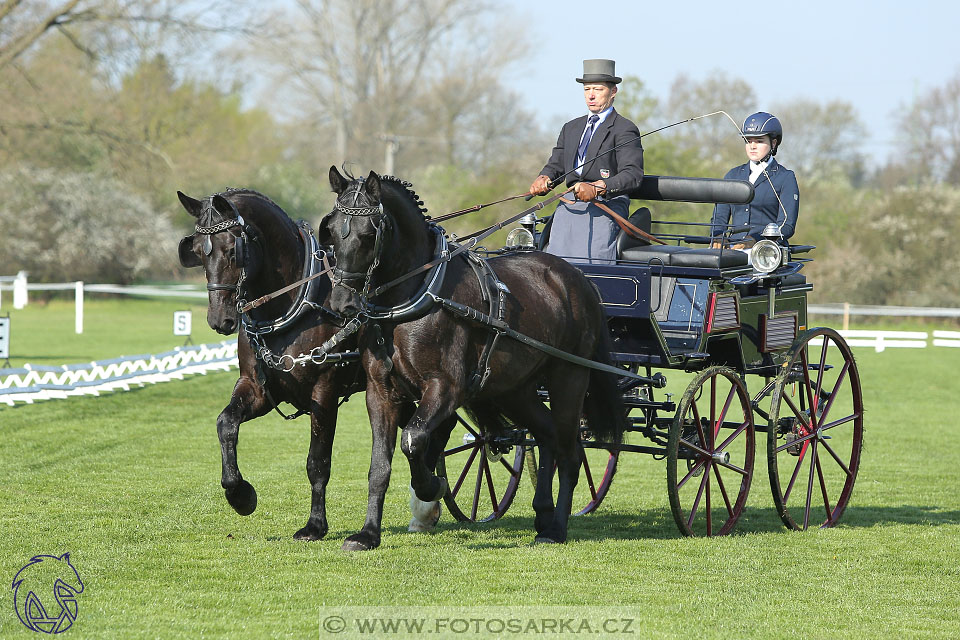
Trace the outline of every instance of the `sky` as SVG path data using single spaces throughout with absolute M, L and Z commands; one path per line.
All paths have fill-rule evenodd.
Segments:
M 618 76 L 637 75 L 654 95 L 665 100 L 675 78 L 682 73 L 701 81 L 716 69 L 749 82 L 763 110 L 771 104 L 804 97 L 825 103 L 837 99 L 852 103 L 870 133 L 862 148 L 875 165 L 882 163 L 892 151 L 897 129 L 892 114 L 915 98 L 960 73 L 960 2 L 821 1 L 728 3 L 724 2 L 650 2 L 619 0 L 600 2 L 494 0 L 519 19 L 531 45 L 528 59 L 517 63 L 505 80 L 522 92 L 530 108 L 547 127 L 555 128 L 585 111 L 581 87 L 574 80 L 581 75 L 583 58 L 614 58 Z M 730 114 L 739 121 L 749 114 Z

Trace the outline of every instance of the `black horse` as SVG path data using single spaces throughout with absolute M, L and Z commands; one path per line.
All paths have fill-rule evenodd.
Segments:
M 402 425 L 401 447 L 409 462 L 413 488 L 420 500 L 438 500 L 446 490 L 446 482 L 434 475 L 431 454 L 441 436 L 434 430 L 459 407 L 464 405 L 486 425 L 514 423 L 529 428 L 541 449 L 535 498 L 537 541 L 565 542 L 573 492 L 580 465 L 579 430 L 582 411 L 597 439 L 619 443 L 626 422 L 615 374 L 588 369 L 554 357 L 505 336 L 493 341 L 490 329 L 468 319 L 471 309 L 498 317 L 512 329 L 573 355 L 609 363 L 609 338 L 604 311 L 596 291 L 579 270 L 557 257 L 539 252 L 516 253 L 488 260 L 495 276 L 485 269 L 481 260 L 458 257 L 376 294 L 375 289 L 440 257 L 447 251 L 441 230 L 427 223 L 419 200 L 406 183 L 371 172 L 366 179 L 345 178 L 332 166 L 328 178 L 338 198 L 334 210 L 324 218 L 318 230 L 321 242 L 332 244 L 338 262 L 330 308 L 341 315 L 365 320 L 359 337 L 367 383 L 366 403 L 374 434 L 374 453 L 369 478 L 370 502 L 381 501 L 388 481 L 397 428 Z M 369 518 L 355 541 L 368 549 L 379 544 L 380 521 Z M 400 412 L 403 402 L 417 401 L 416 413 L 408 420 Z M 555 463 L 559 476 L 559 492 L 555 508 L 551 489 Z M 550 409 L 537 396 L 540 384 L 549 391 Z M 440 299 L 460 306 L 461 315 L 450 311 L 451 304 L 436 304 Z
M 238 347 L 240 374 L 227 407 L 218 415 L 217 426 L 222 455 L 222 483 L 228 503 L 241 515 L 251 515 L 257 504 L 256 490 L 240 475 L 236 452 L 239 424 L 266 414 L 283 401 L 311 416 L 311 436 L 306 468 L 312 491 L 311 509 L 307 524 L 293 535 L 299 540 L 319 540 L 328 532 L 325 499 L 340 398 L 365 386 L 365 378 L 359 362 L 332 364 L 342 349 L 356 345 L 348 339 L 334 354 L 319 353 L 314 349 L 332 339 L 340 330 L 336 318 L 325 308 L 331 289 L 329 278 L 320 276 L 242 315 L 237 308 L 240 299 L 254 300 L 320 271 L 322 254 L 306 223 L 295 224 L 280 207 L 262 194 L 248 190 L 231 189 L 199 201 L 177 192 L 183 206 L 196 220 L 196 232 L 180 241 L 180 260 L 184 267 L 204 266 L 209 290 L 208 325 L 225 336 L 239 330 Z M 427 530 L 439 519 L 439 502 L 411 501 L 414 516 L 410 530 Z M 299 364 L 292 359 L 311 352 L 318 357 Z M 415 407 L 408 404 L 403 410 L 410 415 Z M 448 433 L 456 421 L 451 421 L 444 426 Z M 435 463 L 442 443 L 432 455 Z

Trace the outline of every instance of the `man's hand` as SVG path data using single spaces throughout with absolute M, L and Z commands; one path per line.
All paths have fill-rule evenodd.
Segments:
M 713 249 L 720 249 L 722 248 L 722 244 L 720 241 L 716 240 L 711 243 L 710 248 Z
M 577 199 L 583 201 L 591 201 L 595 199 L 598 194 L 602 193 L 606 190 L 606 186 L 603 180 L 600 180 L 593 183 L 581 182 L 574 184 L 574 194 Z
M 550 179 L 544 175 L 539 175 L 530 186 L 529 192 L 534 195 L 544 195 L 550 191 Z

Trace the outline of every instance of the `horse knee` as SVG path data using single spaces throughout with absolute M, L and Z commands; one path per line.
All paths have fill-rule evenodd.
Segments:
M 422 429 L 408 428 L 403 431 L 401 439 L 401 450 L 408 459 L 416 458 L 426 454 L 429 446 L 429 434 Z

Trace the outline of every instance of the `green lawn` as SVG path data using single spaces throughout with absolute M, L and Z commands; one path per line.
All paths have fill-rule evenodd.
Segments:
M 560 606 L 565 618 L 578 614 L 632 619 L 633 637 L 733 638 L 960 637 L 960 454 L 953 444 L 953 416 L 960 408 L 954 375 L 959 355 L 948 349 L 890 350 L 880 354 L 858 349 L 867 418 L 863 461 L 851 504 L 837 529 L 799 533 L 783 530 L 773 510 L 760 451 L 749 506 L 733 537 L 680 539 L 668 507 L 664 462 L 636 455 L 626 456 L 606 501 L 595 514 L 572 520 L 568 545 L 533 546 L 532 490 L 525 476 L 516 501 L 503 520 L 483 525 L 457 524 L 445 514 L 435 534 L 406 534 L 409 471 L 399 451 L 385 511 L 383 545 L 376 551 L 353 555 L 340 552 L 341 541 L 363 523 L 370 438 L 362 397 L 354 397 L 342 409 L 329 494 L 330 533 L 317 543 L 294 542 L 290 535 L 305 523 L 310 499 L 303 465 L 309 436 L 306 418 L 288 424 L 274 414 L 242 427 L 239 447 L 240 469 L 259 492 L 259 507 L 249 518 L 236 515 L 222 497 L 215 419 L 230 393 L 236 375 L 217 373 L 128 392 L 0 409 L 0 576 L 10 580 L 32 555 L 69 553 L 85 585 L 76 622 L 64 637 L 318 637 L 319 619 L 340 606 L 486 607 L 475 612 L 509 614 L 522 605 Z M 180 342 L 169 333 L 176 303 L 106 302 L 89 305 L 88 321 L 103 311 L 103 327 L 74 341 L 69 309 L 65 330 L 35 308 L 22 324 L 53 333 L 45 340 L 19 328 L 13 354 L 35 362 L 76 361 L 168 349 Z M 0 637 L 32 637 L 16 618 L 9 589 L 0 614 Z M 202 309 L 194 314 L 195 334 L 204 325 Z M 672 381 L 689 375 L 667 372 Z

